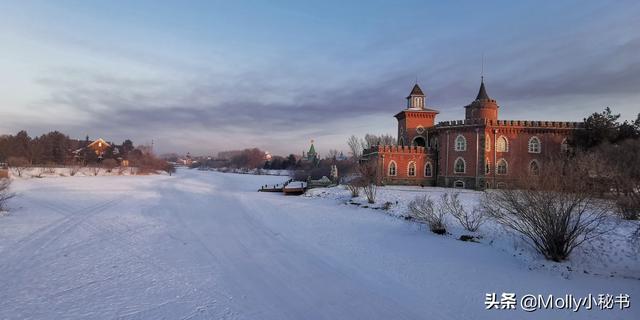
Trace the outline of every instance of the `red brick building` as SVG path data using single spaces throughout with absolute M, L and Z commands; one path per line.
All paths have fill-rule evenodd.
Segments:
M 376 162 L 380 184 L 398 184 L 451 187 L 477 189 L 507 187 L 514 178 L 523 174 L 538 174 L 546 159 L 559 156 L 568 149 L 567 139 L 573 131 L 582 128 L 582 123 L 576 122 L 504 120 L 498 120 L 499 107 L 496 100 L 490 98 L 482 81 L 476 99 L 465 107 L 465 119 L 435 123 L 438 111 L 426 107 L 426 96 L 416 83 L 407 99 L 407 108 L 395 115 L 398 122 L 398 146 L 376 146 L 364 151 L 364 159 Z

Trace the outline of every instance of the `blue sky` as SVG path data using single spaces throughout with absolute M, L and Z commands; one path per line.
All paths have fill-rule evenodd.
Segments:
M 483 53 L 487 90 L 501 104 L 500 119 L 555 120 L 576 121 L 607 106 L 631 120 L 640 109 L 640 1 L 454 1 L 440 2 L 412 1 L 0 1 L 0 41 L 2 48 L 0 55 L 0 135 L 26 129 L 33 135 L 58 129 L 76 137 L 100 137 L 117 142 L 129 137 L 138 143 L 154 141 L 158 153 L 171 151 L 212 154 L 222 150 L 257 146 L 278 154 L 303 151 L 314 138 L 320 153 L 330 148 L 346 150 L 345 139 L 352 134 L 396 133 L 394 114 L 405 106 L 404 98 L 417 77 L 431 107 L 441 111 L 438 121 L 464 118 L 463 106 L 476 97 Z

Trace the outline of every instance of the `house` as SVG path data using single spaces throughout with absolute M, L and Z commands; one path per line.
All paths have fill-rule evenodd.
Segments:
M 395 115 L 398 122 L 398 146 L 381 145 L 372 147 L 364 151 L 363 160 L 375 162 L 379 183 L 451 187 L 473 189 L 498 188 L 506 187 L 523 173 L 537 175 L 545 160 L 560 155 L 568 150 L 568 139 L 574 131 L 583 129 L 583 122 L 571 122 L 516 120 L 499 120 L 498 116 L 500 107 L 495 99 L 491 98 L 482 79 L 478 93 L 475 99 L 465 106 L 465 120 L 434 122 L 440 111 L 426 107 L 426 96 L 416 82 L 407 99 L 407 107 Z

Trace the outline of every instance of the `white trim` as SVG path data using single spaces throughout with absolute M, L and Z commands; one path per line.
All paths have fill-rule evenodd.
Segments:
M 424 168 L 423 173 L 424 177 L 433 177 L 433 166 L 431 162 L 429 161 L 427 161 L 424 166 Z M 426 175 L 426 169 L 428 165 L 430 168 L 430 175 Z
M 417 176 L 417 171 L 416 173 L 417 166 L 415 161 L 410 161 L 407 166 L 407 176 L 409 177 L 413 177 Z M 413 164 L 414 173 L 412 176 L 410 173 L 410 169 L 412 164 Z
M 541 153 L 542 144 L 540 139 L 536 136 L 533 136 L 529 139 L 528 144 L 528 152 L 531 153 Z M 537 150 L 533 150 L 532 146 L 534 141 L 537 141 Z
M 509 166 L 507 160 L 503 158 L 500 158 L 496 163 L 495 167 L 496 173 L 496 175 L 508 175 L 509 170 Z M 503 160 L 504 161 L 505 167 L 505 173 L 499 173 L 498 169 L 499 171 L 500 164 Z
M 455 180 L 453 184 L 453 188 L 460 188 L 464 189 L 465 187 L 465 182 L 461 180 Z M 458 187 L 457 184 L 460 183 L 463 185 L 460 187 Z
M 467 141 L 465 137 L 463 135 L 459 134 L 458 134 L 455 139 L 454 142 L 454 150 L 459 152 L 468 150 L 467 149 Z M 463 144 L 462 148 L 459 148 L 458 144 L 458 140 L 461 138 L 462 138 Z
M 490 152 L 491 150 L 491 139 L 489 135 L 485 133 L 485 152 Z
M 454 166 L 453 170 L 454 174 L 462 174 L 466 173 L 466 162 L 464 158 L 462 157 L 458 157 L 454 162 Z M 462 160 L 463 164 L 463 172 L 459 172 L 456 170 L 457 164 L 459 160 Z
M 388 165 L 387 170 L 387 175 L 390 176 L 397 176 L 397 163 L 393 160 L 391 160 Z M 393 163 L 395 173 L 393 174 L 391 174 L 391 166 Z
M 509 150 L 509 142 L 508 138 L 503 135 L 501 135 L 496 139 L 495 143 L 495 147 L 497 152 L 508 152 Z M 504 139 L 505 143 L 505 149 L 502 151 L 498 149 L 498 141 L 502 140 L 500 139 Z

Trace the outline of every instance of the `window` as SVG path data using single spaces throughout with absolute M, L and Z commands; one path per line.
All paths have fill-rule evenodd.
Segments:
M 466 140 L 464 136 L 460 135 L 459 134 L 456 138 L 455 143 L 455 151 L 465 151 L 467 146 L 466 145 Z
M 491 183 L 488 181 L 485 182 L 485 187 L 486 189 L 490 189 L 491 187 Z
M 489 135 L 485 135 L 485 151 L 487 152 L 491 151 L 491 139 Z
M 485 174 L 489 174 L 491 169 L 490 166 L 490 162 L 488 158 L 485 163 Z
M 464 188 L 464 186 L 465 186 L 463 181 L 459 180 L 458 180 L 454 182 L 454 188 Z
M 529 170 L 531 175 L 538 176 L 540 173 L 540 168 L 539 164 L 537 160 L 532 160 L 529 166 Z
M 570 151 L 570 148 L 567 140 L 566 138 L 562 140 L 561 145 L 561 152 L 566 153 Z
M 508 172 L 508 165 L 506 160 L 505 159 L 501 159 L 497 162 L 496 171 L 498 175 L 506 175 Z
M 498 182 L 496 186 L 499 189 L 506 189 L 507 187 L 506 183 L 502 182 Z
M 397 166 L 395 161 L 391 161 L 389 165 L 388 171 L 388 175 L 391 176 L 396 176 L 397 172 Z
M 428 161 L 425 165 L 424 172 L 424 176 L 427 177 L 432 177 L 432 164 L 429 162 Z
M 416 175 L 416 166 L 415 162 L 410 162 L 408 166 L 408 176 L 412 176 L 411 177 Z
M 465 169 L 466 165 L 464 159 L 462 158 L 457 158 L 454 164 L 454 173 L 465 173 Z
M 502 136 L 501 136 L 497 139 L 496 144 L 496 151 L 499 152 L 508 152 L 508 141 L 506 137 Z
M 540 153 L 541 151 L 541 143 L 538 137 L 534 136 L 529 139 L 528 146 L 528 152 L 531 153 Z
M 419 136 L 413 139 L 413 141 L 412 145 L 414 146 L 425 147 L 426 145 L 425 139 L 423 137 Z

